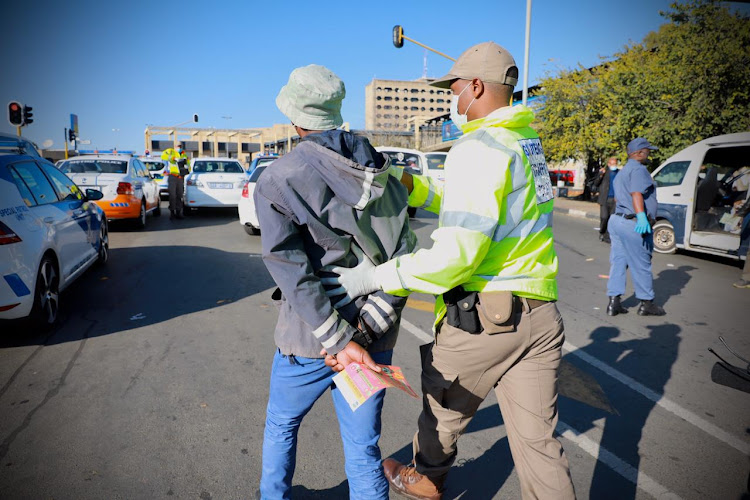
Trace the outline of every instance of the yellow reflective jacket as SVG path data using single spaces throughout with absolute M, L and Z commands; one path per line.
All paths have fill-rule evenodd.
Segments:
M 408 203 L 440 214 L 439 227 L 432 234 L 434 246 L 392 260 L 376 268 L 376 278 L 386 292 L 402 296 L 413 291 L 439 295 L 459 285 L 470 291 L 511 291 L 518 296 L 556 301 L 558 261 L 553 246 L 552 223 L 553 196 L 551 184 L 539 137 L 529 125 L 535 116 L 526 106 L 502 107 L 483 118 L 471 121 L 462 127 L 464 134 L 451 149 L 446 160 L 444 187 L 426 176 L 414 176 L 414 187 Z M 445 315 L 445 307 L 441 296 L 436 303 L 436 324 Z
M 167 160 L 169 168 L 169 174 L 179 176 L 180 174 L 179 169 L 177 163 L 179 159 L 185 159 L 186 163 L 186 168 L 189 163 L 189 161 L 183 149 L 183 153 L 178 153 L 175 149 L 170 148 L 162 152 L 161 157 L 162 160 Z

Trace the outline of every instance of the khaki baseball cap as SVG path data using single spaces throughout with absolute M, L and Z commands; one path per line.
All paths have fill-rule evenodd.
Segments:
M 430 83 L 431 86 L 442 88 L 449 88 L 452 83 L 459 79 L 469 80 L 477 78 L 484 82 L 510 85 L 514 87 L 518 81 L 518 69 L 514 59 L 508 51 L 499 45 L 491 41 L 481 43 L 470 48 L 463 52 L 453 65 L 448 74 Z

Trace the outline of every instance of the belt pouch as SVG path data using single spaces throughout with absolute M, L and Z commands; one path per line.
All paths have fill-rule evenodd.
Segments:
M 479 318 L 485 333 L 490 335 L 515 331 L 516 327 L 515 323 L 514 306 L 515 301 L 511 292 L 507 291 L 499 292 L 483 292 L 478 294 L 479 301 L 477 307 Z
M 468 292 L 459 286 L 445 293 L 443 297 L 447 307 L 446 318 L 447 323 L 452 326 L 472 334 L 478 334 L 482 332 L 482 326 L 480 322 L 477 310 L 478 292 Z

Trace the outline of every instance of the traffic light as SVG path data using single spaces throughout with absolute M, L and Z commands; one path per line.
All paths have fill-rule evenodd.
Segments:
M 9 123 L 13 126 L 18 127 L 23 126 L 23 113 L 22 106 L 19 102 L 11 101 L 8 105 L 8 117 Z
M 194 123 L 198 123 L 199 119 L 198 114 L 194 114 L 193 117 L 193 121 Z
M 393 29 L 393 43 L 396 48 L 400 48 L 404 46 L 403 30 L 402 26 L 396 25 Z
M 23 108 L 23 124 L 26 125 L 33 123 L 33 116 L 32 109 L 34 109 L 30 106 L 24 105 Z
M 68 141 L 75 141 L 77 138 L 74 130 L 72 129 L 68 129 Z

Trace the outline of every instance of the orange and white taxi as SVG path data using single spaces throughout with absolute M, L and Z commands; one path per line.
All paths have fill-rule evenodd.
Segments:
M 60 165 L 60 170 L 73 180 L 83 190 L 89 188 L 101 191 L 104 195 L 102 199 L 95 202 L 105 213 L 108 220 L 129 219 L 134 221 L 139 228 L 145 227 L 148 212 L 158 217 L 161 213 L 158 186 L 143 163 L 137 158 L 124 155 L 85 155 L 69 159 Z

